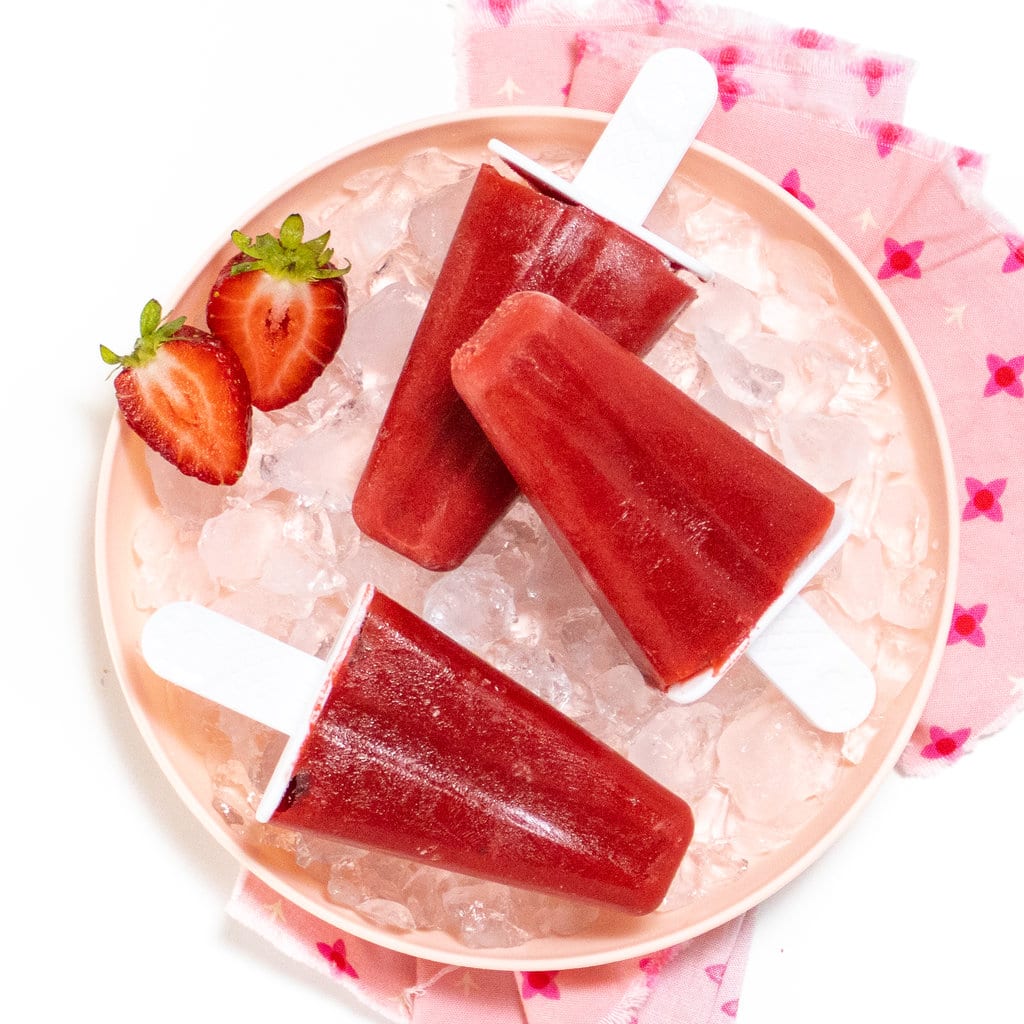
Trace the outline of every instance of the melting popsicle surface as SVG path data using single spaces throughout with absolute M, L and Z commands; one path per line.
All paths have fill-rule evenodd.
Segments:
M 788 577 L 823 536 L 834 514 L 834 503 L 704 409 L 558 301 L 536 292 L 511 296 L 453 360 L 453 378 L 459 392 L 531 501 L 575 564 L 622 641 L 652 681 L 664 689 L 725 662 L 780 593 Z
M 270 819 L 273 823 L 305 829 L 482 877 L 604 904 L 636 914 L 653 911 L 663 898 L 693 834 L 693 819 L 687 804 L 531 693 L 380 592 L 370 589 L 361 622 L 338 650 L 319 711 L 301 743 L 287 789 Z
M 516 495 L 516 484 L 456 392 L 450 377 L 450 359 L 504 298 L 516 291 L 535 290 L 554 295 L 630 351 L 645 353 L 696 295 L 655 250 L 583 206 L 571 206 L 483 165 L 428 304 L 354 498 L 353 515 L 362 532 L 430 569 L 450 569 L 462 562 Z

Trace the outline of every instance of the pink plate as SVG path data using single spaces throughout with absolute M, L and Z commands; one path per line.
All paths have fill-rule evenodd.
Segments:
M 950 451 L 934 397 L 917 353 L 887 299 L 843 243 L 801 204 L 755 171 L 698 142 L 687 155 L 678 173 L 729 203 L 755 214 L 764 226 L 783 237 L 814 246 L 831 267 L 841 299 L 885 347 L 892 369 L 894 392 L 905 411 L 919 459 L 932 475 L 924 482 L 932 511 L 934 550 L 928 563 L 945 575 L 942 605 L 930 635 L 931 656 L 894 702 L 860 764 L 845 769 L 817 815 L 780 850 L 767 855 L 713 895 L 685 907 L 564 938 L 535 939 L 513 949 L 473 950 L 441 932 L 391 932 L 327 900 L 320 884 L 302 872 L 287 853 L 244 845 L 212 808 L 209 774 L 179 717 L 170 713 L 169 685 L 151 673 L 138 654 L 138 638 L 145 616 L 133 604 L 132 591 L 136 568 L 131 545 L 134 527 L 156 503 L 141 442 L 114 417 L 102 462 L 96 525 L 97 575 L 102 616 L 115 668 L 135 722 L 176 792 L 217 841 L 245 867 L 286 898 L 338 928 L 395 950 L 450 964 L 512 970 L 564 969 L 604 963 L 645 954 L 706 932 L 761 902 L 804 870 L 837 839 L 897 761 L 921 713 L 942 654 L 954 594 L 958 528 Z M 362 170 L 397 163 L 412 154 L 435 146 L 466 162 L 484 160 L 487 140 L 496 137 L 532 156 L 540 146 L 557 145 L 582 154 L 588 152 L 607 119 L 605 115 L 546 108 L 473 112 L 408 126 L 351 147 L 310 171 L 252 214 L 240 227 L 248 232 L 305 208 Z M 226 245 L 216 250 L 185 288 L 173 308 L 200 323 L 211 281 L 230 253 Z

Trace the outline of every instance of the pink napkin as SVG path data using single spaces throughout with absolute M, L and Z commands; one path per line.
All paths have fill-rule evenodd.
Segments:
M 1018 569 L 1024 516 L 1024 481 L 1012 468 L 1024 437 L 1024 344 L 1016 327 L 1024 302 L 1024 239 L 979 197 L 985 163 L 978 154 L 919 135 L 901 123 L 912 63 L 803 28 L 789 28 L 740 11 L 659 0 L 595 0 L 579 16 L 562 0 L 462 0 L 458 3 L 460 100 L 464 105 L 551 104 L 612 111 L 643 61 L 659 47 L 684 46 L 701 51 L 717 68 L 720 98 L 700 137 L 759 170 L 811 208 L 844 239 L 881 284 L 909 329 L 929 371 L 951 439 L 962 508 L 961 572 L 945 658 L 924 715 L 898 765 L 905 774 L 926 775 L 953 763 L 1001 726 L 1023 705 L 1018 674 L 1024 647 L 1013 613 L 1024 601 L 1024 580 Z M 701 1024 L 735 1017 L 753 922 L 751 912 L 697 939 L 651 956 L 590 969 L 512 974 L 459 968 L 414 959 L 341 933 L 278 896 L 249 874 L 241 874 L 228 912 L 288 955 L 334 977 L 385 1019 L 418 1024 L 459 1020 L 564 1024 L 580 1021 L 614 1024 Z
M 490 1024 L 696 1024 L 734 1017 L 753 924 L 749 914 L 691 942 L 645 957 L 599 967 L 565 971 L 509 973 L 448 966 L 393 952 L 339 931 L 281 897 L 249 873 L 241 874 L 228 909 L 233 918 L 258 933 L 290 957 L 332 977 L 383 1018 L 403 1024 L 450 1024 L 454 1021 L 486 1021 Z

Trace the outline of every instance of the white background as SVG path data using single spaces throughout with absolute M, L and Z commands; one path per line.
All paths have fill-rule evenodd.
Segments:
M 97 344 L 121 350 L 135 337 L 140 304 L 151 295 L 172 297 L 200 256 L 247 210 L 300 170 L 340 147 L 393 125 L 455 108 L 452 15 L 444 0 L 308 0 L 296 4 L 210 0 L 122 3 L 57 0 L 4 14 L 2 216 L 5 478 L 3 571 L 9 597 L 5 605 L 3 899 L 5 1003 L 20 1020 L 219 1021 L 242 1018 L 367 1022 L 375 1019 L 330 982 L 289 962 L 222 914 L 237 868 L 176 799 L 131 723 L 106 653 L 95 603 L 92 532 L 98 460 L 114 402 Z M 1019 1019 L 1022 958 L 1021 774 L 1024 722 L 1018 721 L 941 777 L 925 781 L 891 777 L 835 849 L 762 908 L 741 1005 L 740 1024 L 851 1024 L 863 1021 L 1006 1021 Z M 1007 21 L 1005 0 L 977 0 L 949 18 L 929 5 L 868 0 L 825 8 L 818 0 L 764 0 L 758 12 L 918 59 L 907 120 L 911 127 L 992 154 L 988 199 L 1023 228 L 1020 33 Z

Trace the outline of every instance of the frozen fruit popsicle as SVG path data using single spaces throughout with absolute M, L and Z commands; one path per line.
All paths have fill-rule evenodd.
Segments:
M 571 206 L 483 165 L 481 169 L 427 307 L 354 498 L 352 515 L 363 532 L 429 569 L 450 569 L 462 562 L 515 497 L 515 483 L 455 391 L 448 370 L 453 352 L 471 337 L 505 296 L 529 288 L 559 297 L 618 343 L 634 351 L 646 351 L 696 294 L 654 249 L 586 208 Z
M 263 714 L 291 736 L 257 812 L 258 819 L 327 835 L 476 876 L 607 905 L 636 915 L 650 912 L 660 904 L 692 837 L 693 819 L 688 805 L 549 705 L 369 585 L 354 608 L 327 665 L 195 605 L 170 606 L 157 612 L 143 632 L 143 654 L 156 672 L 233 707 L 260 699 L 262 665 L 276 662 L 271 673 L 286 690 L 292 681 L 306 694 L 296 723 L 282 722 L 290 713 Z M 296 662 L 295 680 L 281 677 L 288 660 Z M 252 672 L 238 668 L 238 660 L 252 664 Z
M 836 512 L 833 503 L 555 299 L 539 293 L 522 293 L 508 298 L 452 361 L 455 386 L 520 485 L 591 588 L 593 596 L 648 677 L 663 690 L 722 666 L 742 647 L 763 615 L 780 597 L 789 577 L 826 534 Z
M 353 514 L 363 532 L 426 567 L 440 570 L 454 568 L 470 553 L 516 494 L 515 483 L 451 385 L 450 358 L 508 294 L 533 289 L 555 296 L 631 352 L 644 352 L 658 339 L 696 294 L 671 268 L 683 265 L 701 277 L 706 268 L 673 246 L 664 247 L 642 224 L 718 97 L 715 72 L 696 52 L 667 48 L 645 64 L 574 181 L 566 182 L 504 144 L 492 140 L 491 148 L 535 185 L 508 179 L 487 164 L 481 168 L 354 497 Z

